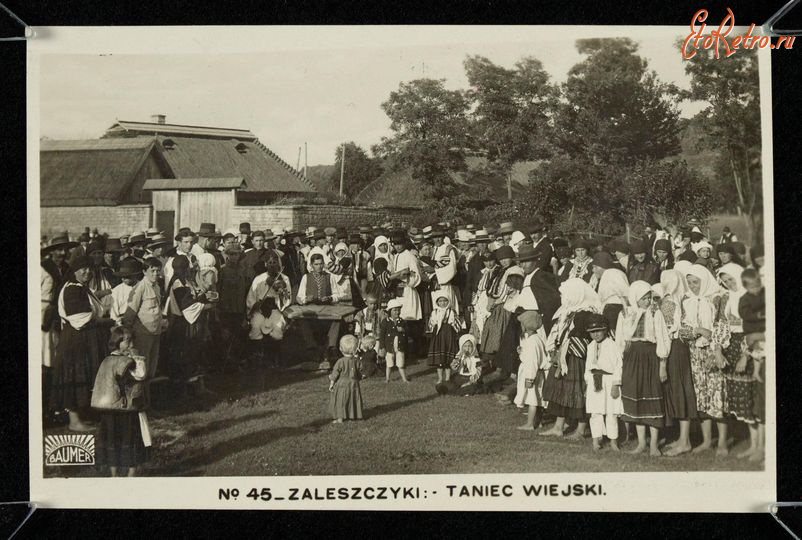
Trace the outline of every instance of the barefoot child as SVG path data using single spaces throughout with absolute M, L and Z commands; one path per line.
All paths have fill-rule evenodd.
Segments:
M 517 377 L 517 390 L 514 403 L 520 408 L 528 404 L 527 418 L 525 423 L 516 429 L 523 430 L 536 430 L 542 417 L 544 402 L 542 394 L 542 388 L 545 376 L 545 371 L 549 367 L 550 359 L 546 353 L 545 342 L 539 330 L 542 326 L 542 317 L 538 311 L 529 310 L 521 312 L 517 317 L 521 325 L 522 333 L 519 349 L 520 364 Z
M 742 295 L 739 301 L 738 311 L 743 323 L 746 346 L 746 354 L 752 363 L 752 375 L 754 380 L 752 384 L 752 397 L 754 422 L 748 424 L 750 433 L 750 448 L 738 455 L 739 458 L 747 458 L 751 461 L 761 461 L 764 456 L 765 434 L 765 327 L 766 314 L 765 301 L 765 291 L 758 271 L 750 268 L 743 271 L 741 278 L 746 293 Z M 736 367 L 736 371 L 748 369 L 747 363 L 744 359 L 743 364 Z
M 450 365 L 458 351 L 458 334 L 464 328 L 464 324 L 456 312 L 450 305 L 450 300 L 446 288 L 432 292 L 434 307 L 430 316 L 426 333 L 430 335 L 428 357 L 428 362 L 430 366 L 436 367 L 438 378 L 436 384 L 440 384 L 449 380 L 451 374 Z
M 329 389 L 331 393 L 330 408 L 333 419 L 333 423 L 338 424 L 346 420 L 363 420 L 363 402 L 359 382 L 362 377 L 361 362 L 356 354 L 358 342 L 355 336 L 348 334 L 341 338 L 339 344 L 340 351 L 343 356 L 336 362 L 329 376 L 330 381 Z
M 143 381 L 147 374 L 145 358 L 137 355 L 131 347 L 132 334 L 126 327 L 115 327 L 111 332 L 109 347 L 113 352 L 103 360 L 97 373 L 92 394 L 91 404 L 92 408 L 100 411 L 100 426 L 98 436 L 98 463 L 109 465 L 111 477 L 116 477 L 120 468 L 127 469 L 127 476 L 132 477 L 136 475 L 137 467 L 148 460 L 148 448 L 152 445 L 145 412 L 147 405 L 146 387 Z
M 609 337 L 608 323 L 604 316 L 595 314 L 590 317 L 587 330 L 592 340 L 588 346 L 585 376 L 588 389 L 586 395 L 586 410 L 590 417 L 590 424 L 594 451 L 599 451 L 605 434 L 610 441 L 610 447 L 618 452 L 618 419 L 623 413 L 623 405 L 621 399 L 622 355 L 618 344 Z
M 402 379 L 405 383 L 409 382 L 405 372 L 406 330 L 406 323 L 400 316 L 402 301 L 400 298 L 394 298 L 388 301 L 387 308 L 389 315 L 388 319 L 382 321 L 380 333 L 380 347 L 379 356 L 384 356 L 386 365 L 386 383 L 390 382 L 390 374 L 393 367 L 397 366 Z
M 646 281 L 635 281 L 630 285 L 629 294 L 630 306 L 627 310 L 624 322 L 623 337 L 626 343 L 623 361 L 621 390 L 625 421 L 636 424 L 639 445 L 630 453 L 636 454 L 646 450 L 646 426 L 650 428 L 650 456 L 661 456 L 658 446 L 659 438 L 659 429 L 664 426 L 664 408 L 662 383 L 667 380 L 667 369 L 666 360 L 670 351 L 671 342 L 662 312 L 656 309 L 651 300 L 651 287 Z

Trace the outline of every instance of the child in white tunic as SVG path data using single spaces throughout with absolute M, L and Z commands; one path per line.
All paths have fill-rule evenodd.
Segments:
M 587 351 L 585 378 L 587 384 L 586 401 L 586 411 L 590 416 L 590 424 L 594 451 L 600 450 L 603 438 L 606 435 L 610 441 L 610 447 L 618 452 L 618 419 L 623 413 L 623 404 L 621 399 L 622 357 L 620 348 L 608 335 L 608 323 L 603 315 L 594 314 L 590 317 L 587 330 L 592 340 L 588 346 Z
M 545 406 L 542 394 L 542 389 L 545 378 L 546 371 L 549 367 L 550 359 L 546 353 L 545 341 L 542 336 L 542 332 L 538 332 L 542 325 L 542 317 L 538 311 L 525 311 L 518 316 L 523 332 L 520 342 L 519 350 L 520 364 L 517 377 L 517 390 L 514 402 L 518 407 L 528 406 L 526 422 L 516 429 L 523 430 L 532 430 L 536 429 Z

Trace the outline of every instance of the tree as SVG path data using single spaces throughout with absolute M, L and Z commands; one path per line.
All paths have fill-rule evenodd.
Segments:
M 628 38 L 577 39 L 577 50 L 588 57 L 570 69 L 568 78 L 562 87 L 563 100 L 555 116 L 556 142 L 563 152 L 573 155 L 583 154 L 596 163 L 610 163 L 629 164 L 645 159 L 659 159 L 676 154 L 680 150 L 677 123 L 679 115 L 676 105 L 677 88 L 673 85 L 660 82 L 654 71 L 648 69 L 648 62 L 637 54 L 638 45 Z
M 549 115 L 556 103 L 557 89 L 549 83 L 549 77 L 539 60 L 529 57 L 519 60 L 511 70 L 500 66 L 481 56 L 472 56 L 463 61 L 470 88 L 465 95 L 474 106 L 472 128 L 476 144 L 487 153 L 488 159 L 502 171 L 503 177 L 509 181 L 510 169 L 516 161 L 542 158 L 549 155 L 548 136 Z
M 755 235 L 762 202 L 761 149 L 761 131 L 758 62 L 757 51 L 752 49 L 740 49 L 729 57 L 715 58 L 713 49 L 701 50 L 685 63 L 685 71 L 691 78 L 691 90 L 682 93 L 682 98 L 707 102 L 708 106 L 695 117 L 707 135 L 705 142 L 709 147 L 719 149 L 725 166 L 729 171 L 737 196 L 738 207 L 746 218 L 751 237 Z
M 435 197 L 453 192 L 455 185 L 448 172 L 465 170 L 464 151 L 467 144 L 467 121 L 468 103 L 460 90 L 446 90 L 444 80 L 420 79 L 400 84 L 398 90 L 391 93 L 387 101 L 382 104 L 382 108 L 391 120 L 390 126 L 395 134 L 389 138 L 385 137 L 372 149 L 375 155 L 388 158 L 395 168 L 410 168 L 413 177 L 433 187 Z
M 378 178 L 382 173 L 382 167 L 378 160 L 369 156 L 365 150 L 352 141 L 342 143 L 338 146 L 335 155 L 335 165 L 331 172 L 328 182 L 332 192 L 339 193 L 340 178 L 342 163 L 343 148 L 345 148 L 345 166 L 343 172 L 344 182 L 344 196 L 348 199 L 352 199 L 367 185 Z

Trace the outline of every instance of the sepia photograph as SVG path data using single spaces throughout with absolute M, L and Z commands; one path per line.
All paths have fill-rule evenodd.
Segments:
M 366 29 L 348 29 L 353 40 L 311 47 L 193 53 L 181 51 L 39 52 L 35 64 L 37 120 L 29 138 L 38 173 L 30 178 L 38 237 L 40 288 L 29 287 L 42 312 L 31 311 L 32 427 L 41 455 L 30 473 L 47 482 L 104 477 L 320 477 L 333 476 L 527 474 L 600 473 L 622 485 L 656 473 L 734 473 L 739 482 L 772 474 L 774 388 L 771 325 L 772 217 L 763 200 L 772 185 L 765 166 L 768 55 L 747 48 L 727 57 L 700 46 L 688 59 L 687 28 L 611 27 L 515 28 L 514 32 L 488 28 L 467 39 L 458 31 L 427 40 L 409 28 L 410 40 L 370 42 Z

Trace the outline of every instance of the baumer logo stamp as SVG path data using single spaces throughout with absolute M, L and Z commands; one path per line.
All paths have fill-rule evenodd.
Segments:
M 65 435 L 49 435 L 45 437 L 44 452 L 45 450 L 45 466 L 91 465 L 95 465 L 95 439 L 93 434 L 67 434 Z

